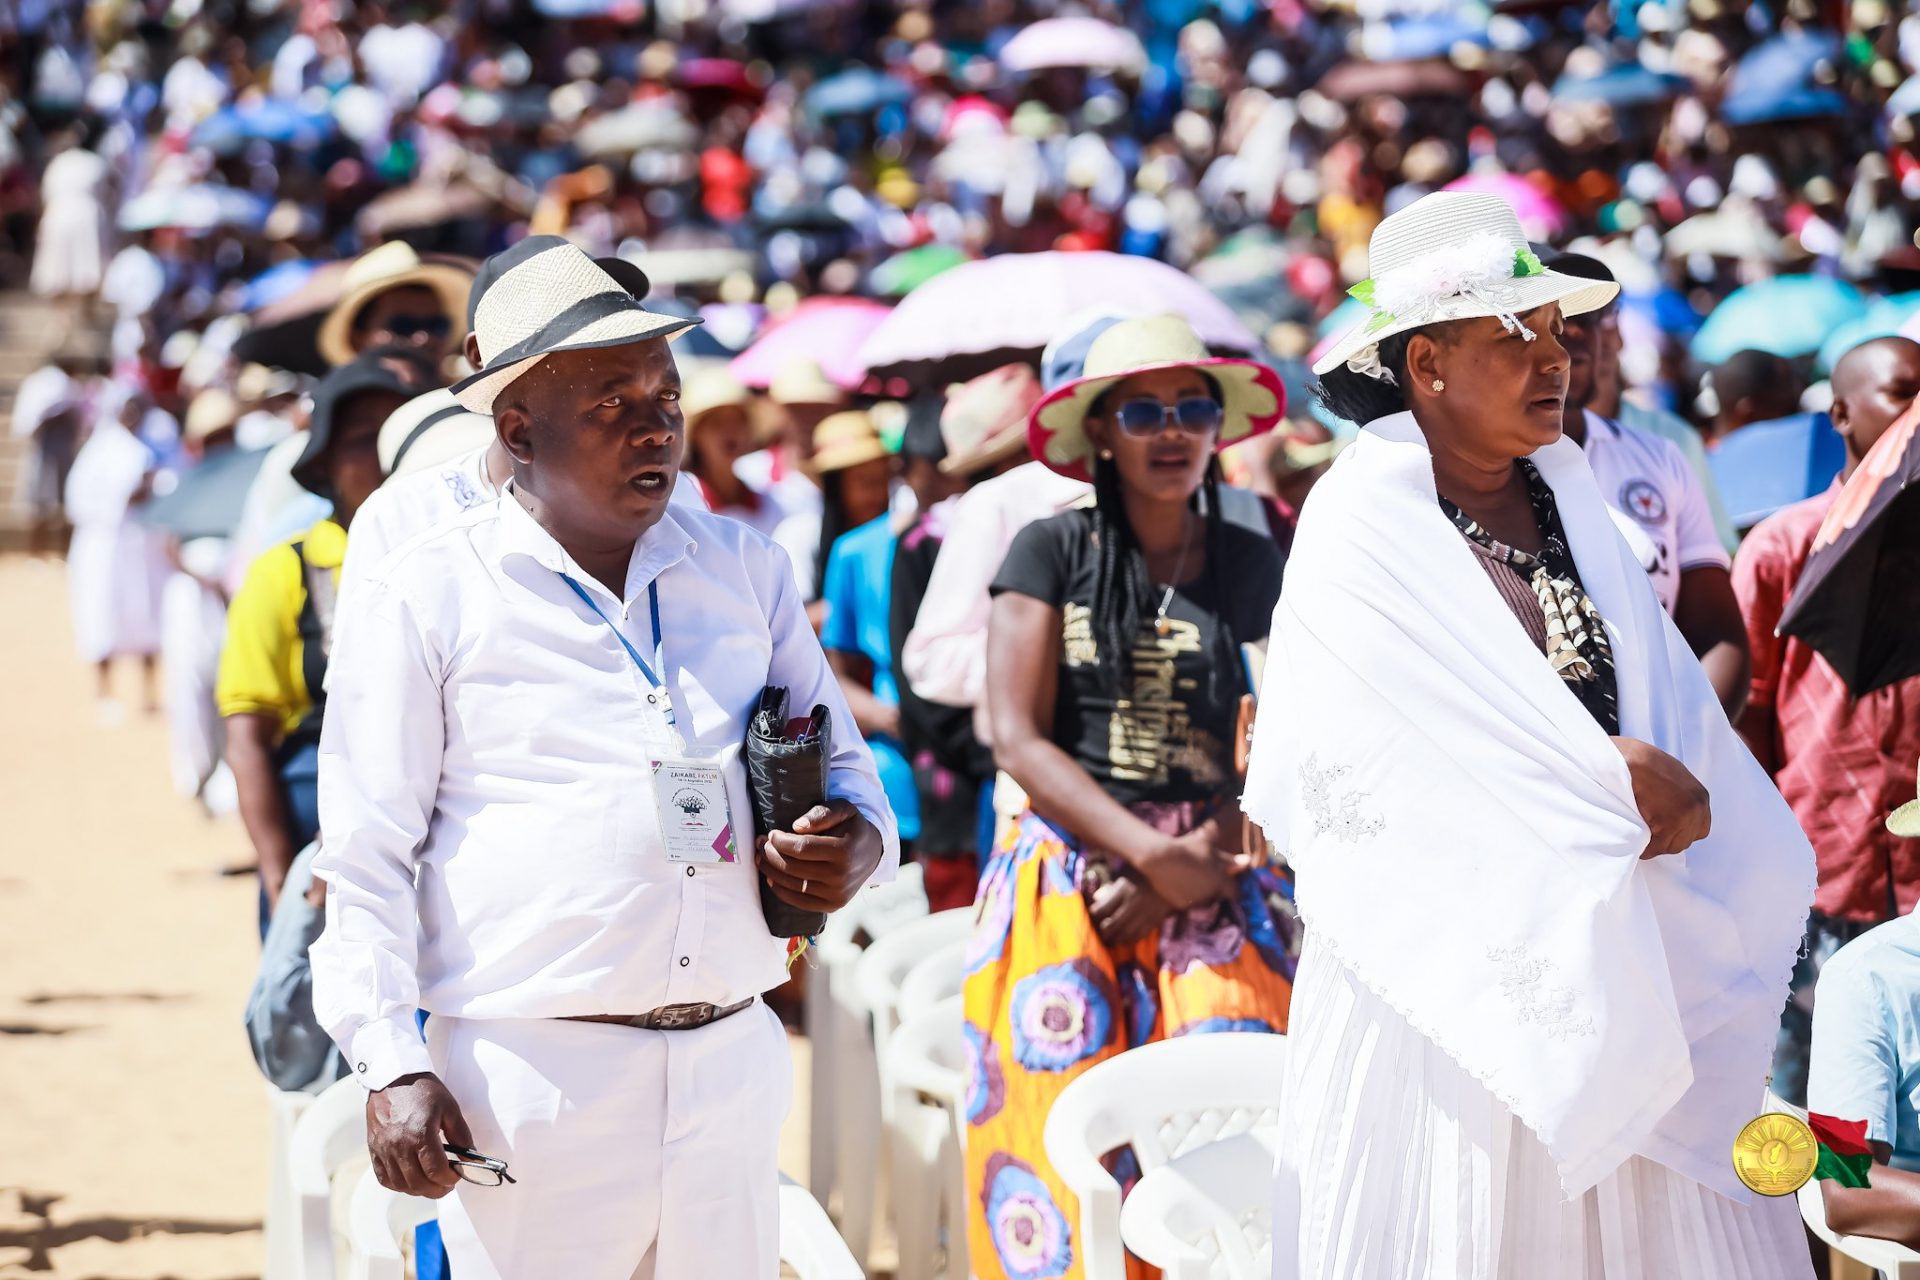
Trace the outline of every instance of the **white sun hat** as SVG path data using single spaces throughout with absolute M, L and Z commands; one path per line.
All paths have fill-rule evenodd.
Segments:
M 1467 192 L 1440 192 L 1427 195 L 1381 221 L 1372 233 L 1369 250 L 1370 277 L 1348 291 L 1369 308 L 1369 315 L 1340 337 L 1312 366 L 1317 375 L 1342 366 L 1390 383 L 1393 375 L 1379 361 L 1378 344 L 1389 337 L 1431 324 L 1468 318 L 1497 317 L 1512 331 L 1532 336 L 1519 317 L 1541 306 L 1558 301 L 1564 315 L 1578 315 L 1606 305 L 1618 292 L 1617 284 L 1572 277 L 1547 269 L 1531 251 L 1513 207 L 1497 195 Z
M 668 336 L 700 321 L 650 312 L 579 247 L 559 238 L 542 236 L 529 238 L 489 260 L 483 270 L 484 290 L 473 304 L 475 334 L 485 359 L 484 368 L 451 388 L 459 403 L 475 413 L 491 415 L 499 393 L 549 355 L 559 352 L 615 347 Z

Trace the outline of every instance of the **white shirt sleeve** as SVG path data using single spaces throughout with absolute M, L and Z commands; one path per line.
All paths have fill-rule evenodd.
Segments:
M 890 883 L 898 869 L 900 857 L 897 827 L 870 751 L 861 734 L 809 620 L 786 555 L 775 546 L 770 548 L 772 591 L 768 622 L 772 645 L 767 684 L 787 688 L 793 714 L 803 714 L 818 704 L 827 706 L 832 721 L 834 745 L 829 774 L 829 795 L 849 800 L 882 836 L 884 853 L 868 884 Z
M 1670 441 L 1664 441 L 1672 479 L 1671 491 L 1677 499 L 1678 508 L 1675 514 L 1676 562 L 1680 572 L 1703 567 L 1730 568 L 1731 561 L 1715 521 L 1713 510 L 1700 479 L 1679 448 Z
M 413 612 L 380 578 L 367 578 L 341 600 L 351 625 L 337 628 L 320 753 L 319 804 L 323 844 L 313 869 L 328 885 L 325 931 L 310 949 L 315 1017 L 340 1047 L 362 1085 L 378 1090 L 400 1076 L 432 1070 L 414 1020 L 418 1001 L 415 857 L 428 835 L 441 774 L 445 735 L 439 663 Z
M 1903 1075 L 1896 1048 L 1894 1024 L 1882 985 L 1872 965 L 1865 962 L 1871 950 L 1848 957 L 1844 947 L 1822 969 L 1815 993 L 1816 1010 L 1811 1041 L 1807 1098 L 1809 1110 L 1847 1121 L 1865 1120 L 1868 1140 L 1893 1144 L 1897 1130 L 1897 1094 Z

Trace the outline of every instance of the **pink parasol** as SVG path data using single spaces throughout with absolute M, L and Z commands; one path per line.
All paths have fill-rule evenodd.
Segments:
M 1208 346 L 1223 352 L 1248 353 L 1258 348 L 1257 338 L 1226 303 L 1183 272 L 1154 259 L 1103 252 L 1053 252 L 1005 254 L 962 264 L 942 273 L 910 292 L 874 331 L 859 354 L 859 362 L 874 373 L 930 384 L 937 379 L 962 380 L 1015 360 L 1032 359 L 1067 328 L 1096 314 L 1136 315 L 1175 312 L 1185 316 Z
M 883 303 L 861 298 L 821 296 L 806 299 L 770 326 L 730 363 L 732 373 L 750 387 L 765 388 L 791 364 L 806 361 L 816 363 L 830 380 L 847 391 L 857 388 L 865 379 L 866 369 L 856 357 L 864 343 L 892 310 Z
M 1472 172 L 1447 184 L 1444 190 L 1476 192 L 1498 196 L 1512 205 L 1528 237 L 1537 241 L 1555 238 L 1568 227 L 1568 212 L 1558 201 L 1535 186 L 1522 176 L 1499 171 Z
M 1079 68 L 1102 71 L 1140 72 L 1147 60 L 1140 40 L 1128 29 L 1090 17 L 1057 17 L 1026 24 L 1001 50 L 1000 61 L 1007 70 L 1018 72 L 1030 72 L 1054 68 Z

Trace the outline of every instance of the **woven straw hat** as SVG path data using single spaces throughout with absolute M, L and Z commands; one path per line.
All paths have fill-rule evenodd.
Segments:
M 1895 835 L 1912 838 L 1920 838 L 1920 799 L 1904 803 L 1890 815 L 1887 821 L 1887 829 Z
M 687 437 L 690 442 L 703 420 L 715 410 L 727 407 L 738 407 L 745 410 L 753 430 L 753 447 L 759 448 L 771 443 L 778 434 L 778 426 L 769 408 L 735 375 L 724 361 L 689 361 L 683 362 L 680 406 Z
M 492 415 L 497 395 L 547 356 L 558 352 L 616 347 L 671 335 L 700 321 L 649 312 L 577 246 L 557 238 L 532 237 L 488 261 L 489 283 L 474 307 L 474 327 L 485 362 L 483 369 L 452 387 L 458 401 L 473 412 Z
M 190 441 L 201 441 L 220 431 L 234 426 L 241 414 L 240 404 L 233 395 L 222 389 L 216 388 L 200 392 L 188 406 L 183 427 L 183 436 Z
M 968 476 L 1027 452 L 1027 418 L 1041 394 L 1041 383 L 1030 366 L 1012 363 L 951 388 L 940 417 L 940 429 L 948 452 L 939 469 L 947 475 Z
M 378 295 L 402 287 L 419 286 L 431 289 L 438 295 L 451 327 L 451 343 L 457 348 L 467 333 L 464 318 L 472 278 L 468 273 L 449 265 L 423 262 L 411 246 L 399 240 L 380 245 L 355 260 L 345 272 L 342 296 L 323 321 L 317 336 L 317 348 L 328 364 L 336 367 L 350 362 L 356 356 L 350 344 L 353 322 L 363 308 Z
M 1557 301 L 1568 316 L 1595 310 L 1615 298 L 1619 285 L 1568 276 L 1545 267 L 1531 250 L 1512 206 L 1496 195 L 1466 192 L 1437 192 L 1423 197 L 1383 220 L 1373 231 L 1369 249 L 1371 277 L 1348 291 L 1370 307 L 1370 315 L 1345 333 L 1312 366 L 1317 375 L 1345 365 L 1380 379 L 1377 345 L 1386 338 L 1434 323 L 1478 317 L 1499 317 L 1512 328 L 1526 312 Z
M 390 415 L 382 426 L 376 443 L 382 473 L 391 476 L 410 474 L 470 452 L 491 442 L 496 434 L 492 418 L 463 409 L 449 389 L 440 389 L 413 398 Z
M 1222 393 L 1224 417 L 1215 448 L 1223 448 L 1272 429 L 1285 411 L 1285 390 L 1276 372 L 1252 360 L 1213 357 L 1188 320 L 1174 313 L 1119 321 L 1101 332 L 1088 349 L 1082 376 L 1057 387 L 1039 401 L 1029 417 L 1028 439 L 1034 457 L 1059 474 L 1090 482 L 1091 443 L 1085 432 L 1085 417 L 1098 397 L 1116 383 L 1134 374 L 1172 368 L 1201 369 L 1217 383 Z
M 833 414 L 820 423 L 814 434 L 814 452 L 807 465 L 814 474 L 823 475 L 891 456 L 869 414 L 864 411 L 852 410 Z

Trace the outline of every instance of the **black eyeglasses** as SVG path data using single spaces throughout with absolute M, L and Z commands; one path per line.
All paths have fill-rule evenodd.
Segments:
M 387 317 L 380 327 L 400 339 L 410 339 L 415 337 L 444 338 L 451 333 L 451 321 L 444 315 L 416 315 L 401 314 Z
M 1118 406 L 1113 417 L 1122 433 L 1133 436 L 1146 436 L 1156 434 L 1171 424 L 1190 434 L 1197 435 L 1210 434 L 1222 425 L 1224 408 L 1216 401 L 1204 396 L 1184 398 L 1172 406 L 1151 398 L 1132 399 Z
M 452 1144 L 443 1144 L 443 1149 L 450 1158 L 449 1162 L 459 1177 L 472 1184 L 484 1187 L 497 1187 L 503 1184 L 515 1184 L 516 1180 L 507 1171 L 506 1162 L 480 1153 L 472 1149 Z

